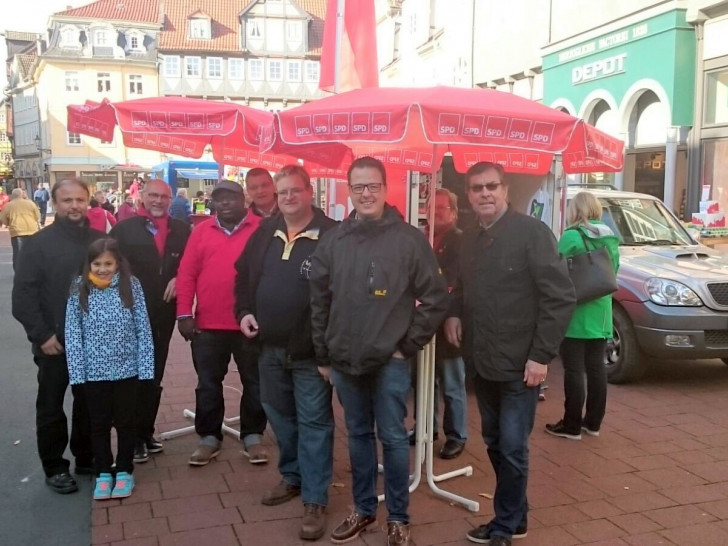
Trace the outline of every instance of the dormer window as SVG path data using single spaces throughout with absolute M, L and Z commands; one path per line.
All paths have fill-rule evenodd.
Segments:
M 100 47 L 104 47 L 114 45 L 112 44 L 109 31 L 105 30 L 96 30 L 94 33 L 94 45 Z
M 61 32 L 61 46 L 67 48 L 80 48 L 81 46 L 79 39 L 79 31 L 74 27 L 65 27 Z
M 130 30 L 126 32 L 126 47 L 127 51 L 145 51 L 144 40 L 144 34 L 136 30 Z
M 202 39 L 207 40 L 211 39 L 211 22 L 210 18 L 197 17 L 189 19 L 189 39 Z

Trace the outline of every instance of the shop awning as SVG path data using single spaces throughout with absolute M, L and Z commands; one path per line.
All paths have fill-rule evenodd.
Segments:
M 177 172 L 178 176 L 189 179 L 201 179 L 218 180 L 218 171 L 210 169 L 178 169 Z

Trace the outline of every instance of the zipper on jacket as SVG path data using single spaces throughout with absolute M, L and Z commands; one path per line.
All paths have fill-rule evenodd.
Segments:
M 368 275 L 368 284 L 369 294 L 372 295 L 374 294 L 374 284 L 375 266 L 375 262 L 371 261 L 369 266 Z

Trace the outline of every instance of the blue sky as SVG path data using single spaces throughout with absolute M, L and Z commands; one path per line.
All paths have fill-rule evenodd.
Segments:
M 13 4 L 12 9 L 5 5 L 0 22 L 0 33 L 9 30 L 35 32 L 45 32 L 49 17 L 53 13 L 65 10 L 68 6 L 75 7 L 92 3 L 93 0 L 5 0 L 4 3 Z M 7 57 L 4 38 L 0 37 L 0 55 L 4 61 Z M 0 90 L 6 86 L 5 71 L 3 68 L 0 72 Z

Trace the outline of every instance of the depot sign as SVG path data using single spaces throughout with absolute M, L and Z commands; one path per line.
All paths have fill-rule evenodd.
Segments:
M 624 66 L 627 53 L 617 55 L 593 62 L 578 66 L 572 69 L 572 84 L 576 85 L 598 79 L 626 72 Z

